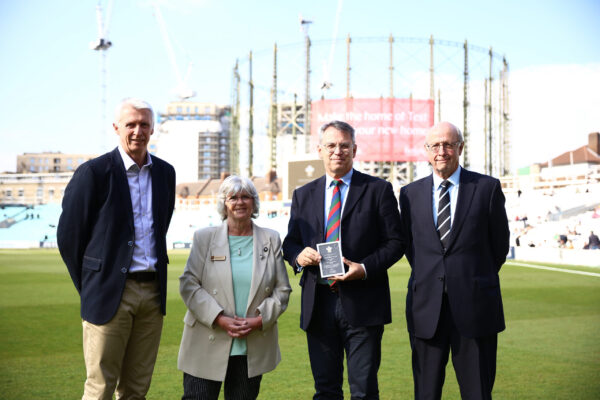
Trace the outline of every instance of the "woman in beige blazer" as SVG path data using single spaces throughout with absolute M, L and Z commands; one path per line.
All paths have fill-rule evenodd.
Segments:
M 225 384 L 225 399 L 257 399 L 262 374 L 273 370 L 281 359 L 278 343 L 277 318 L 286 310 L 291 289 L 286 269 L 283 262 L 280 237 L 276 231 L 259 227 L 253 223 L 252 218 L 258 216 L 259 202 L 257 191 L 249 179 L 236 176 L 231 176 L 224 180 L 219 190 L 217 208 L 223 219 L 222 225 L 198 230 L 194 235 L 193 246 L 184 271 L 180 279 L 180 293 L 188 309 L 184 319 L 184 330 L 178 358 L 178 368 L 184 372 L 184 399 L 217 399 L 223 380 Z

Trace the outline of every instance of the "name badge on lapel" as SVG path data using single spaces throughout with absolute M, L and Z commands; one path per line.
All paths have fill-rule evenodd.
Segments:
M 211 261 L 224 261 L 226 260 L 226 256 L 213 256 L 215 255 L 211 256 Z

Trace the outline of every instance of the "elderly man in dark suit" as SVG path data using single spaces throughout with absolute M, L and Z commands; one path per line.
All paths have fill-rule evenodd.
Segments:
M 318 152 L 324 163 L 326 175 L 294 191 L 288 233 L 283 244 L 284 257 L 297 273 L 302 272 L 300 283 L 302 287 L 300 327 L 306 331 L 310 361 L 316 389 L 314 399 L 343 399 L 342 387 L 344 350 L 347 358 L 349 383 L 352 399 L 379 399 L 377 375 L 381 357 L 381 342 L 384 324 L 391 323 L 390 292 L 387 271 L 400 257 L 400 224 L 397 202 L 390 183 L 352 169 L 357 147 L 353 128 L 345 122 L 333 121 L 321 127 Z M 339 239 L 347 273 L 332 278 L 333 286 L 320 276 L 319 265 L 321 257 L 316 248 L 316 244 Z
M 147 148 L 154 124 L 153 112 L 149 103 L 136 99 L 126 99 L 119 105 L 113 127 L 120 139 L 119 146 L 114 150 L 81 165 L 74 174 L 65 191 L 57 234 L 59 250 L 81 299 L 81 316 L 83 320 L 83 348 L 87 374 L 83 399 L 111 399 L 115 390 L 117 399 L 144 399 L 149 388 L 160 339 L 166 302 L 167 249 L 166 235 L 174 207 L 175 172 L 172 166 L 147 152 Z
M 491 399 L 496 369 L 497 333 L 505 329 L 498 271 L 505 261 L 509 246 L 509 233 L 504 197 L 499 180 L 488 176 L 469 171 L 459 166 L 459 158 L 464 146 L 463 138 L 458 128 L 448 122 L 442 122 L 430 129 L 425 144 L 434 174 L 403 187 L 400 194 L 401 219 L 403 234 L 403 250 L 412 268 L 406 303 L 406 314 L 411 346 L 415 399 L 440 399 L 450 351 L 462 399 Z

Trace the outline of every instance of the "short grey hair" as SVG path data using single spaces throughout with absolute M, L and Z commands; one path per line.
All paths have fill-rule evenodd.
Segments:
M 239 194 L 244 192 L 251 196 L 254 201 L 252 213 L 252 218 L 256 218 L 258 216 L 260 203 L 258 193 L 254 185 L 250 179 L 234 175 L 231 175 L 225 179 L 220 186 L 217 197 L 217 210 L 223 220 L 227 219 L 227 213 L 225 203 L 226 199 L 230 196 Z
M 154 126 L 154 113 L 153 109 L 149 103 L 141 99 L 132 97 L 130 98 L 126 98 L 121 101 L 117 106 L 115 110 L 115 118 L 114 122 L 118 124 L 123 109 L 127 107 L 131 107 L 137 110 L 149 110 L 151 114 L 152 126 Z
M 322 141 L 323 135 L 326 130 L 331 127 L 350 135 L 353 144 L 355 144 L 355 131 L 353 127 L 349 124 L 343 121 L 333 120 L 321 126 L 319 130 L 319 143 Z

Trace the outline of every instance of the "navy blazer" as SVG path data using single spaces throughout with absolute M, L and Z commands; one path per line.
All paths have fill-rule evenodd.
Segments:
M 65 190 L 57 233 L 59 250 L 81 299 L 81 318 L 95 324 L 104 324 L 114 316 L 119 306 L 126 281 L 126 275 L 132 259 L 135 236 L 131 198 L 125 169 L 120 152 L 116 149 L 83 164 L 76 170 Z M 166 244 L 166 235 L 174 208 L 175 194 L 175 172 L 172 166 L 159 158 L 152 156 L 151 176 L 152 180 L 153 223 L 156 246 L 157 263 L 155 267 L 158 275 L 162 313 L 166 314 L 166 280 L 168 259 Z
M 447 288 L 447 295 L 454 322 L 461 335 L 472 338 L 494 334 L 504 330 L 505 326 L 498 273 L 506 258 L 509 246 L 509 231 L 504 198 L 499 180 L 488 176 L 462 169 L 456 207 L 447 250 L 443 250 L 433 219 L 433 179 L 432 175 L 414 182 L 402 188 L 400 194 L 400 203 L 404 250 L 412 270 L 408 285 L 406 312 L 408 330 L 417 337 L 427 339 L 433 337 L 439 320 L 445 281 Z
M 390 294 L 387 270 L 401 257 L 400 246 L 400 219 L 396 200 L 390 182 L 354 170 L 351 182 L 346 198 L 341 219 L 341 240 L 343 256 L 351 261 L 365 264 L 368 279 L 342 282 L 337 282 L 341 303 L 348 321 L 353 326 L 371 326 L 391 323 L 391 311 Z M 298 255 L 306 247 L 316 248 L 316 244 L 325 241 L 324 228 L 325 176 L 294 190 L 288 232 L 283 244 L 284 258 L 293 266 Z M 300 328 L 307 330 L 315 304 L 315 291 L 319 274 L 318 265 L 304 268 L 300 283 L 302 287 Z

